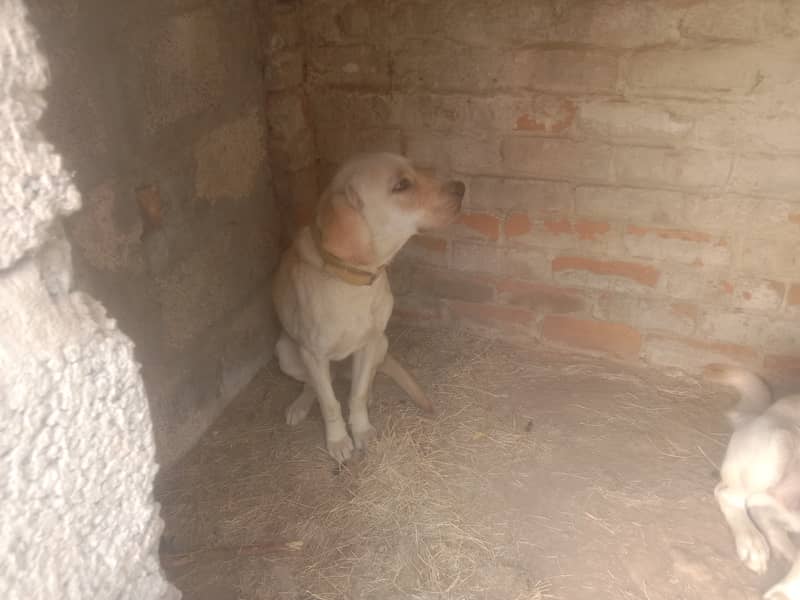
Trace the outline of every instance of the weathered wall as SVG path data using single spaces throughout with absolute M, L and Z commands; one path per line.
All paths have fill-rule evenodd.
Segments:
M 780 371 L 800 368 L 800 274 L 797 249 L 800 238 L 800 121 L 796 109 L 800 96 L 800 4 L 778 0 L 539 0 L 448 0 L 443 2 L 343 0 L 306 0 L 301 3 L 306 97 L 315 134 L 321 183 L 333 164 L 357 150 L 383 149 L 404 152 L 422 164 L 461 174 L 469 180 L 468 207 L 460 225 L 441 235 L 418 238 L 394 268 L 399 317 L 462 324 L 576 349 L 692 369 L 711 360 L 737 361 Z
M 83 600 L 89 598 L 125 598 L 147 600 L 169 600 L 180 596 L 163 578 L 158 561 L 158 541 L 163 526 L 152 493 L 155 471 L 154 446 L 147 402 L 130 340 L 121 334 L 100 303 L 73 287 L 71 253 L 61 225 L 62 216 L 80 208 L 80 197 L 53 148 L 42 140 L 37 125 L 43 106 L 41 92 L 47 82 L 45 61 L 35 47 L 33 31 L 24 19 L 24 10 L 17 0 L 0 2 L 0 128 L 0 362 L 0 574 L 0 597 L 10 600 Z
M 151 401 L 160 461 L 168 463 L 187 448 L 271 355 L 274 334 L 267 281 L 277 255 L 277 224 L 266 157 L 264 88 L 254 2 L 213 0 L 178 1 L 72 0 L 61 2 L 31 0 L 33 20 L 42 33 L 41 44 L 51 63 L 52 81 L 42 128 L 63 155 L 84 195 L 84 209 L 67 222 L 68 234 L 75 248 L 76 269 L 80 284 L 100 298 L 134 342 Z

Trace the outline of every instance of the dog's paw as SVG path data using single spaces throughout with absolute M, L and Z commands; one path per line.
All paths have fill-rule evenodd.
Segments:
M 353 439 L 355 443 L 355 447 L 360 450 L 365 450 L 370 442 L 376 439 L 377 435 L 375 428 L 370 425 L 366 429 L 359 431 L 353 430 Z
M 327 440 L 327 449 L 329 454 L 339 463 L 343 463 L 350 459 L 353 451 L 353 443 L 351 439 L 347 434 L 344 438 L 336 440 Z
M 766 540 L 762 534 L 756 530 L 738 536 L 736 540 L 737 552 L 739 557 L 749 569 L 758 574 L 762 574 L 766 572 L 770 554 L 770 549 Z

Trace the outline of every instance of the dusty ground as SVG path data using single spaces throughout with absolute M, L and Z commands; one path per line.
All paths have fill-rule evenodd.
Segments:
M 780 574 L 780 564 L 762 579 L 749 574 L 736 560 L 732 540 L 713 499 L 716 472 L 728 433 L 722 414 L 734 396 L 699 383 L 591 359 L 517 348 L 461 333 L 397 330 L 392 333 L 392 351 L 413 369 L 438 406 L 438 417 L 424 420 L 392 383 L 379 379 L 371 414 L 381 436 L 368 454 L 339 470 L 323 452 L 323 431 L 318 409 L 297 429 L 283 424 L 283 411 L 300 387 L 271 368 L 262 373 L 187 458 L 160 478 L 157 491 L 167 525 L 162 553 L 168 573 L 188 600 L 481 599 L 504 600 L 581 599 L 752 599 Z

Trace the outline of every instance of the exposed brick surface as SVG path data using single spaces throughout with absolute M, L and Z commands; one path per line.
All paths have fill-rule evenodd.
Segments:
M 451 271 L 419 268 L 412 277 L 412 292 L 421 295 L 430 295 L 436 297 L 479 303 L 492 301 L 494 297 L 494 289 L 485 279 Z
M 458 224 L 475 233 L 479 237 L 483 239 L 495 241 L 499 238 L 500 230 L 500 220 L 494 215 L 483 213 L 463 213 L 458 220 Z
M 586 305 L 585 299 L 587 295 L 578 292 L 547 284 L 535 283 L 511 279 L 501 279 L 496 281 L 495 286 L 497 293 L 497 300 L 502 303 L 525 307 L 538 312 L 559 313 L 572 313 L 582 311 Z
M 456 321 L 471 325 L 476 325 L 481 328 L 499 328 L 517 336 L 526 332 L 533 334 L 532 330 L 536 320 L 536 315 L 531 311 L 518 307 L 479 303 L 472 303 L 453 300 L 445 300 L 446 305 L 450 314 Z
M 549 315 L 543 320 L 542 333 L 544 339 L 554 343 L 584 350 L 601 352 L 620 357 L 632 358 L 638 355 L 641 345 L 641 336 L 638 331 L 624 324 L 581 319 L 560 315 Z
M 572 256 L 563 256 L 555 258 L 552 262 L 552 273 L 566 273 L 573 272 L 590 274 L 601 278 L 620 279 L 630 280 L 643 286 L 654 287 L 658 282 L 660 275 L 659 270 L 651 265 L 619 261 L 611 261 Z
M 758 361 L 758 354 L 753 348 L 736 344 L 720 342 L 713 342 L 687 337 L 654 334 L 646 335 L 643 345 L 643 358 L 657 365 L 681 368 L 693 372 L 699 372 L 703 366 L 713 363 L 733 363 L 754 366 Z
M 310 206 L 314 186 L 300 184 L 310 168 L 323 185 L 337 164 L 356 151 L 387 150 L 405 153 L 418 164 L 464 180 L 468 187 L 461 218 L 445 231 L 412 240 L 397 257 L 397 288 L 418 304 L 397 309 L 512 334 L 519 319 L 526 334 L 538 339 L 543 318 L 554 313 L 571 319 L 548 322 L 546 340 L 558 330 L 585 331 L 588 341 L 550 340 L 580 350 L 615 352 L 592 341 L 604 326 L 640 336 L 641 350 L 615 353 L 692 370 L 715 360 L 765 366 L 767 357 L 800 356 L 790 323 L 800 315 L 798 239 L 800 232 L 800 118 L 793 109 L 800 101 L 796 55 L 800 52 L 800 8 L 781 0 L 609 0 L 530 3 L 522 0 L 492 1 L 392 2 L 309 0 L 282 9 L 267 37 L 270 137 L 275 183 L 288 207 Z
M 516 136 L 506 138 L 502 141 L 501 150 L 503 165 L 509 172 L 546 179 L 606 182 L 610 179 L 611 152 L 609 147 L 601 144 L 563 140 Z

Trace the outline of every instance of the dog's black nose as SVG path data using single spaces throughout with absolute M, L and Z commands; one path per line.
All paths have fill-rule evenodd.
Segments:
M 457 198 L 462 199 L 465 193 L 466 187 L 464 183 L 460 181 L 454 180 L 448 182 L 444 184 L 443 189 L 447 194 Z

